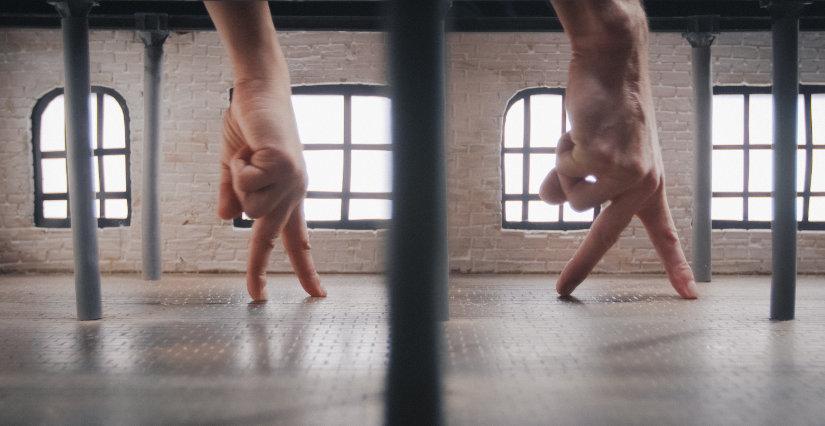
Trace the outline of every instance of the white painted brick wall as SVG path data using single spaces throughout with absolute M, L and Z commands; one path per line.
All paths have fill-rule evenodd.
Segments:
M 500 142 L 504 109 L 508 100 L 519 90 L 534 86 L 564 87 L 570 50 L 562 33 L 463 33 L 449 35 L 448 173 L 450 265 L 453 270 L 472 272 L 558 272 L 583 238 L 584 231 L 561 232 L 501 230 L 500 204 Z M 165 46 L 161 191 L 164 270 L 169 271 L 244 271 L 248 233 L 215 216 L 220 144 L 220 117 L 227 104 L 232 72 L 215 33 L 172 34 Z M 70 231 L 34 228 L 30 115 L 37 98 L 62 84 L 61 37 L 56 30 L 1 30 L 0 35 L 0 150 L 0 271 L 62 271 L 72 269 Z M 690 216 L 692 196 L 692 98 L 689 44 L 676 34 L 651 35 L 651 71 L 668 185 L 668 197 L 685 247 L 690 255 Z M 92 83 L 112 87 L 125 97 L 131 115 L 133 214 L 131 227 L 100 230 L 101 266 L 105 271 L 135 271 L 140 269 L 140 233 L 142 134 L 142 44 L 131 31 L 92 31 L 91 36 Z M 386 83 L 385 35 L 377 33 L 320 32 L 280 34 L 294 84 L 341 83 Z M 386 231 L 312 230 L 311 240 L 317 265 L 324 272 L 374 272 L 383 270 Z M 714 46 L 715 81 L 720 84 L 770 84 L 770 36 L 764 33 L 721 34 Z M 714 231 L 714 271 L 735 273 L 770 272 L 770 234 L 765 231 Z M 640 224 L 635 220 L 597 269 L 606 272 L 654 272 L 662 270 Z M 804 32 L 800 38 L 800 75 L 803 83 L 825 83 L 825 34 Z M 825 273 L 825 233 L 804 231 L 799 236 L 799 269 L 807 273 Z M 282 251 L 275 249 L 270 268 L 273 272 L 290 270 Z

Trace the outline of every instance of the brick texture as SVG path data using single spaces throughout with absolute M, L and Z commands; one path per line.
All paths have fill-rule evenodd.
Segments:
M 450 267 L 463 272 L 559 272 L 586 232 L 580 232 L 501 230 L 500 195 L 501 191 L 500 144 L 504 111 L 508 100 L 519 90 L 530 87 L 564 87 L 570 50 L 563 33 L 462 33 L 448 35 L 448 129 L 447 133 Z M 220 118 L 227 105 L 232 76 L 228 61 L 215 32 L 174 33 L 166 42 L 162 116 L 163 149 L 161 183 L 163 257 L 164 271 L 244 271 L 249 231 L 236 229 L 215 215 L 221 130 Z M 0 102 L 0 272 L 72 270 L 70 230 L 33 227 L 33 183 L 30 115 L 37 99 L 53 88 L 62 86 L 61 36 L 56 30 L 1 30 L 0 35 Z M 667 178 L 668 197 L 684 246 L 690 256 L 693 151 L 690 46 L 678 34 L 653 34 L 651 38 L 651 72 Z M 113 87 L 125 97 L 131 117 L 133 216 L 131 227 L 101 229 L 98 234 L 103 271 L 139 271 L 140 262 L 143 45 L 132 31 L 92 31 L 91 36 L 91 84 Z M 289 32 L 280 34 L 294 84 L 345 83 L 386 84 L 385 35 L 380 33 L 324 32 Z M 325 272 L 378 272 L 383 270 L 386 231 L 311 230 L 311 240 L 318 268 Z M 770 36 L 765 33 L 721 34 L 713 48 L 714 79 L 718 84 L 770 84 Z M 765 231 L 713 231 L 714 271 L 724 273 L 766 273 L 770 271 L 770 233 Z M 603 272 L 661 272 L 661 267 L 641 225 L 635 220 L 596 270 Z M 803 33 L 800 38 L 800 76 L 804 83 L 825 83 L 825 33 Z M 825 233 L 805 231 L 799 235 L 799 269 L 805 273 L 825 273 Z M 279 247 L 271 259 L 271 271 L 290 270 Z

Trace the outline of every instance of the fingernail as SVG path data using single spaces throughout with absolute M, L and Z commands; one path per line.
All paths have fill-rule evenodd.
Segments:
M 699 290 L 698 285 L 694 282 L 690 284 L 690 286 L 691 290 L 697 295 L 699 294 Z
M 247 287 L 248 293 L 253 300 L 258 303 L 260 302 L 264 302 L 268 299 L 267 294 L 266 285 L 266 281 L 262 279 L 258 279 L 254 278 L 250 280 L 248 277 L 247 283 Z
M 693 297 L 694 298 L 698 298 L 699 296 L 699 291 L 698 287 L 695 282 L 690 282 L 687 287 L 689 296 Z

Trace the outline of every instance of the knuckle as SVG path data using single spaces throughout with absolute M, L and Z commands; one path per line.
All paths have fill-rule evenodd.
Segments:
M 648 172 L 639 178 L 639 182 L 640 188 L 646 192 L 654 192 L 662 183 L 662 177 L 656 173 Z
M 676 231 L 668 227 L 669 228 L 662 231 L 660 237 L 665 244 L 669 246 L 674 246 L 679 244 L 679 239 Z
M 245 175 L 241 175 L 236 177 L 238 191 L 247 192 L 252 192 L 258 189 L 254 183 L 253 179 Z
M 592 207 L 591 203 L 587 202 L 584 198 L 574 195 L 570 195 L 572 196 L 568 196 L 568 201 L 572 209 L 578 212 L 584 211 Z
M 305 191 L 308 184 L 308 180 L 303 162 L 283 150 L 274 148 L 264 148 L 258 153 L 262 168 L 272 173 L 274 178 L 283 183 L 282 187 L 301 189 Z
M 275 243 L 278 237 L 277 233 L 273 235 L 267 235 L 265 236 L 256 234 L 249 242 L 258 248 L 266 251 L 270 251 L 274 249 L 276 244 Z M 265 274 L 265 270 L 263 273 Z
M 243 207 L 245 212 L 249 217 L 253 219 L 257 219 L 267 214 L 268 213 L 262 204 L 257 202 L 246 202 Z
M 542 186 L 539 192 L 539 196 L 541 200 L 549 204 L 558 204 L 559 200 L 563 200 L 563 197 L 559 194 L 552 188 L 548 186 Z
M 308 176 L 306 172 L 303 168 L 297 168 L 292 172 L 292 176 L 290 178 L 294 186 L 296 192 L 300 194 L 301 198 L 306 195 L 308 188 Z

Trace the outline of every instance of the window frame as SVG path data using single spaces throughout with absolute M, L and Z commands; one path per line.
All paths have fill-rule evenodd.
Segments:
M 743 185 L 742 192 L 712 191 L 711 198 L 743 198 L 743 220 L 712 220 L 712 229 L 738 229 L 742 230 L 761 229 L 770 229 L 772 221 L 758 221 L 748 220 L 748 199 L 752 197 L 772 197 L 772 192 L 758 192 L 748 191 L 749 185 L 749 161 L 751 149 L 773 151 L 773 144 L 759 144 L 753 145 L 749 143 L 749 96 L 756 94 L 772 94 L 771 86 L 738 86 L 721 85 L 713 87 L 713 95 L 743 95 L 743 145 L 724 144 L 716 145 L 711 140 L 712 150 L 741 150 L 743 154 Z M 819 222 L 809 221 L 810 197 L 815 196 L 825 196 L 825 192 L 811 192 L 811 180 L 813 168 L 813 153 L 816 148 L 825 151 L 825 145 L 813 145 L 813 130 L 811 99 L 813 94 L 825 94 L 825 85 L 799 85 L 799 94 L 803 96 L 804 111 L 797 111 L 805 114 L 805 145 L 800 145 L 794 140 L 797 152 L 804 150 L 806 154 L 803 190 L 796 193 L 797 198 L 802 197 L 802 220 L 797 221 L 797 230 L 825 230 L 825 221 Z
M 95 130 L 97 137 L 97 145 L 93 150 L 93 159 L 98 163 L 98 189 L 95 193 L 95 199 L 99 201 L 99 217 L 97 221 L 98 228 L 129 226 L 131 224 L 132 210 L 130 115 L 125 98 L 112 88 L 101 86 L 91 86 L 90 93 L 94 94 L 97 107 L 97 125 Z M 36 102 L 31 114 L 34 190 L 34 223 L 36 227 L 49 228 L 71 228 L 71 212 L 68 186 L 66 193 L 52 194 L 44 194 L 42 186 L 42 159 L 55 158 L 63 158 L 67 160 L 67 184 L 69 167 L 67 153 L 69 142 L 66 138 L 66 150 L 42 152 L 40 139 L 42 116 L 49 104 L 57 97 L 64 94 L 64 88 L 60 87 L 48 92 Z M 102 148 L 103 138 L 103 99 L 104 95 L 108 95 L 117 101 L 124 115 L 125 142 L 123 148 Z M 126 164 L 125 171 L 126 191 L 116 192 L 104 191 L 105 170 L 102 159 L 106 155 L 124 155 Z M 67 200 L 67 215 L 66 219 L 48 218 L 43 217 L 43 202 L 49 200 Z M 120 219 L 105 217 L 105 199 L 127 199 L 127 217 Z
M 588 222 L 575 221 L 571 222 L 564 221 L 564 205 L 559 205 L 559 220 L 552 222 L 532 222 L 528 220 L 528 202 L 540 200 L 539 194 L 530 194 L 529 188 L 530 166 L 530 154 L 556 154 L 557 147 L 530 147 L 530 129 L 531 119 L 530 98 L 535 95 L 560 95 L 562 103 L 561 129 L 563 135 L 567 130 L 567 123 L 566 92 L 564 88 L 534 87 L 518 91 L 507 103 L 503 117 L 501 129 L 502 133 L 500 145 L 501 151 L 500 157 L 501 179 L 501 223 L 502 229 L 524 230 L 554 230 L 561 231 L 590 229 L 602 206 L 595 206 L 593 219 Z M 523 140 L 522 147 L 505 147 L 505 129 L 507 115 L 514 103 L 524 100 L 523 123 Z M 518 194 L 506 194 L 505 154 L 522 154 L 522 192 Z M 522 221 L 507 221 L 505 206 L 506 201 L 522 201 Z
M 292 86 L 292 95 L 330 95 L 343 96 L 344 109 L 343 114 L 344 133 L 342 144 L 301 144 L 304 151 L 323 150 L 342 151 L 343 161 L 342 191 L 308 191 L 305 198 L 316 199 L 341 199 L 341 220 L 307 220 L 307 227 L 313 229 L 370 230 L 388 229 L 391 219 L 349 219 L 349 204 L 351 200 L 365 199 L 370 200 L 392 200 L 392 192 L 351 192 L 350 187 L 352 176 L 352 154 L 353 150 L 362 151 L 386 151 L 393 152 L 391 140 L 389 144 L 352 144 L 352 115 L 351 100 L 353 96 L 380 96 L 391 99 L 389 87 L 383 85 L 363 84 L 320 84 L 316 85 L 300 85 Z M 237 228 L 251 228 L 254 220 L 245 219 L 241 216 L 233 219 L 233 225 Z M 230 89 L 230 104 L 232 99 L 232 89 Z

